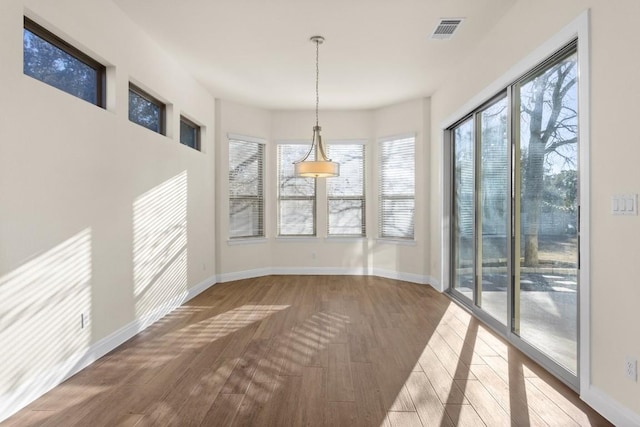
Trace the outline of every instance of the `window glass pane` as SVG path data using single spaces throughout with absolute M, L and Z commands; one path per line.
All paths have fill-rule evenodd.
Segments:
M 229 143 L 229 166 L 230 194 L 234 196 L 257 196 L 261 193 L 262 187 L 262 169 L 264 148 L 262 144 L 244 141 L 232 140 Z
M 544 68 L 516 87 L 519 100 L 519 147 L 520 223 L 521 240 L 516 261 L 515 306 L 519 316 L 513 330 L 523 339 L 546 354 L 573 374 L 577 374 L 578 298 L 578 238 L 577 234 L 578 216 L 578 84 L 577 56 L 574 45 L 571 53 Z
M 414 239 L 414 211 L 415 205 L 414 201 L 415 185 L 415 137 L 404 138 L 380 142 L 380 218 L 379 231 L 381 237 Z
M 384 141 L 381 145 L 381 190 L 383 195 L 397 195 L 414 196 L 415 178 L 414 137 L 400 140 Z
M 309 146 L 300 144 L 280 144 L 278 147 L 278 156 L 279 160 L 278 167 L 279 189 L 279 195 L 283 197 L 292 196 L 301 196 L 306 197 L 315 196 L 315 178 L 301 178 L 294 175 L 294 163 L 304 157 L 309 150 Z M 313 160 L 315 157 L 313 152 L 308 160 Z
M 454 129 L 454 148 L 453 207 L 453 287 L 473 301 L 474 277 L 474 218 L 475 170 L 474 161 L 475 157 L 474 140 L 474 122 L 471 118 Z
M 315 200 L 280 199 L 279 204 L 279 216 L 281 220 L 279 226 L 279 235 L 315 235 L 315 230 L 314 217 L 313 213 L 315 209 Z
M 158 133 L 162 133 L 162 108 L 131 89 L 129 91 L 129 120 L 146 128 Z
M 310 148 L 307 144 L 278 144 L 278 234 L 283 236 L 290 235 L 315 236 L 315 196 L 316 180 L 312 178 L 303 178 L 295 177 L 293 163 L 304 157 Z M 313 153 L 310 159 L 314 158 Z
M 509 150 L 507 134 L 507 101 L 506 96 L 480 112 L 480 137 L 478 173 L 479 187 L 478 212 L 482 237 L 478 242 L 479 263 L 481 270 L 478 286 L 478 304 L 491 315 L 502 323 L 507 325 L 507 288 L 511 279 L 507 268 L 508 250 L 510 189 Z
M 231 198 L 230 203 L 230 238 L 251 237 L 260 237 L 264 236 L 262 224 L 262 208 L 263 204 L 262 200 L 252 199 Z
M 264 237 L 263 209 L 264 211 L 263 187 L 264 144 L 258 142 L 239 140 L 229 140 L 229 181 L 230 209 L 230 238 L 249 237 Z
M 194 149 L 199 150 L 199 128 L 197 125 L 193 125 L 181 118 L 180 123 L 180 142 Z
M 98 104 L 98 88 L 101 83 L 101 73 L 97 70 L 51 43 L 25 28 L 23 32 L 23 70 L 25 74 L 93 104 Z
M 334 161 L 340 163 L 340 176 L 327 179 L 328 203 L 328 235 L 343 235 L 360 236 L 365 235 L 365 220 L 364 181 L 364 144 L 333 144 L 328 146 L 328 156 Z
M 328 235 L 341 235 L 362 236 L 364 232 L 363 228 L 364 220 L 364 200 L 360 199 L 328 199 L 328 206 L 329 215 L 328 224 Z
M 340 164 L 340 176 L 331 178 L 326 180 L 329 197 L 346 196 L 364 196 L 364 145 L 360 144 L 334 144 L 327 146 L 328 154 L 331 160 Z
M 385 219 L 382 223 L 381 235 L 384 237 L 397 238 L 402 238 L 413 237 L 414 231 L 414 198 L 409 198 L 403 199 L 399 198 L 395 199 L 386 198 L 382 200 L 382 209 L 385 213 Z

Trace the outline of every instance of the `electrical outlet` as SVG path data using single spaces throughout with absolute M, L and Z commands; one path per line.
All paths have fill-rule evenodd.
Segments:
M 88 327 L 90 319 L 90 317 L 88 313 L 81 313 L 80 317 L 81 323 L 81 329 L 84 329 Z
M 316 252 L 312 252 L 311 255 L 311 257 L 314 261 L 316 258 Z
M 634 358 L 628 356 L 626 357 L 625 358 L 625 376 L 635 382 L 637 381 L 637 360 Z

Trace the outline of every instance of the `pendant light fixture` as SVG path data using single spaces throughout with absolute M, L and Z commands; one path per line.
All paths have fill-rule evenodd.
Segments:
M 320 133 L 321 128 L 318 123 L 319 95 L 318 87 L 319 77 L 319 45 L 324 42 L 324 37 L 320 36 L 314 36 L 309 39 L 316 44 L 316 107 L 315 111 L 316 115 L 316 122 L 313 128 L 313 132 L 311 148 L 304 158 L 294 163 L 295 169 L 295 175 L 299 177 L 311 177 L 315 178 L 330 177 L 334 177 L 339 176 L 339 164 L 328 159 L 325 152 Z M 309 160 L 311 153 L 315 153 L 315 160 Z

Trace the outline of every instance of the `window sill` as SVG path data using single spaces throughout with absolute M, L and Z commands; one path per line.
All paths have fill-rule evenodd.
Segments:
M 276 241 L 289 242 L 318 242 L 319 238 L 316 236 L 278 236 L 277 238 L 276 236 Z
M 416 246 L 418 242 L 414 239 L 409 239 L 387 238 L 377 238 L 376 241 L 380 243 L 388 244 L 392 244 L 408 246 Z
M 366 241 L 369 239 L 365 236 L 328 236 L 324 239 L 328 242 L 335 243 L 340 243 L 345 242 L 343 243 L 355 242 Z
M 244 238 L 240 238 L 232 239 L 227 240 L 227 245 L 230 246 L 240 245 L 255 244 L 261 244 L 265 243 L 269 240 L 268 239 L 264 237 L 248 237 Z

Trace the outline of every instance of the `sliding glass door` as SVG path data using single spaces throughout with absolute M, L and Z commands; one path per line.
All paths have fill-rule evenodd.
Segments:
M 510 234 L 508 229 L 510 197 L 509 186 L 510 182 L 509 157 L 509 149 L 507 131 L 507 100 L 504 96 L 478 112 L 478 125 L 479 157 L 477 178 L 478 182 L 476 202 L 477 216 L 477 228 L 481 236 L 478 240 L 477 251 L 479 275 L 477 281 L 477 305 L 502 324 L 507 325 L 507 291 L 510 281 L 510 275 L 508 269 L 508 241 Z
M 501 96 L 457 126 L 453 132 L 454 161 L 453 198 L 454 217 L 453 241 L 453 288 L 459 296 L 483 309 L 501 323 L 507 325 L 507 289 L 510 275 L 507 266 L 508 259 L 509 183 L 510 177 L 507 129 L 507 96 Z
M 576 43 L 572 43 L 509 87 L 504 92 L 480 107 L 449 129 L 451 145 L 451 293 L 534 357 L 569 382 L 577 382 L 578 293 L 579 243 L 578 222 L 579 202 L 578 198 L 577 67 Z
M 514 98 L 517 104 L 516 115 L 517 129 L 515 133 L 516 173 L 516 191 L 518 207 L 515 211 L 517 258 L 515 264 L 514 302 L 515 320 L 513 331 L 525 341 L 544 353 L 573 374 L 577 374 L 578 220 L 578 179 L 577 60 L 574 50 L 540 68 L 514 86 Z

